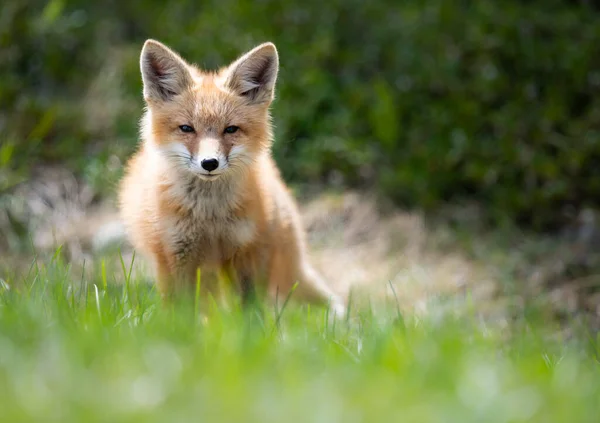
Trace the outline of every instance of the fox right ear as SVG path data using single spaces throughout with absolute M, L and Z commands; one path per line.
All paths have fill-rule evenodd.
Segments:
M 191 85 L 192 79 L 186 62 L 177 54 L 161 43 L 151 39 L 146 41 L 142 49 L 140 60 L 140 66 L 144 87 L 143 92 L 145 100 L 152 100 L 167 101 L 171 99 L 182 92 Z
M 273 43 L 267 42 L 256 47 L 241 57 L 228 67 L 226 74 L 226 86 L 237 94 L 247 98 L 253 103 L 270 103 L 274 97 L 274 90 L 278 72 L 279 64 L 277 49 Z

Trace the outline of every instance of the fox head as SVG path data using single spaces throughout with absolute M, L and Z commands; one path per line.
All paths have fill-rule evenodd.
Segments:
M 205 72 L 188 63 L 176 53 L 158 41 L 147 40 L 142 49 L 140 63 L 143 85 L 143 94 L 147 107 L 143 125 L 145 139 L 174 167 L 194 174 L 204 180 L 215 180 L 222 177 L 240 175 L 263 153 L 269 149 L 272 138 L 269 111 L 269 107 L 274 97 L 274 91 L 279 65 L 276 47 L 271 43 L 261 44 L 217 72 Z

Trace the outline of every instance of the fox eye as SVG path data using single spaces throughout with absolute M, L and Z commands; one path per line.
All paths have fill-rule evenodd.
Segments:
M 229 126 L 225 128 L 224 132 L 228 134 L 232 134 L 238 131 L 239 127 L 235 126 Z
M 182 132 L 187 133 L 191 133 L 195 131 L 193 127 L 189 125 L 182 125 L 178 127 Z

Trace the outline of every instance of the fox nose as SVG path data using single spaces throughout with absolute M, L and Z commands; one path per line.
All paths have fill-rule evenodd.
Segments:
M 210 172 L 218 168 L 219 164 L 219 160 L 213 158 L 211 159 L 205 159 L 201 161 L 201 167 Z

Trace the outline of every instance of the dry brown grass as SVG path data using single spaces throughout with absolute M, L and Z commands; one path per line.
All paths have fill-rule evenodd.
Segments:
M 493 277 L 487 268 L 457 251 L 444 253 L 437 248 L 437 230 L 428 228 L 422 215 L 414 212 L 398 211 L 385 215 L 380 212 L 374 199 L 357 193 L 347 193 L 342 195 L 323 195 L 315 199 L 302 209 L 312 247 L 312 253 L 316 266 L 342 291 L 354 290 L 359 298 L 366 296 L 375 300 L 397 298 L 403 309 L 418 312 L 428 312 L 431 304 L 438 304 L 441 298 L 463 301 L 467 290 L 475 300 L 491 300 L 494 289 Z
M 512 310 L 523 308 L 526 301 L 532 298 L 540 298 L 562 312 L 573 313 L 583 308 L 598 316 L 599 296 L 583 295 L 579 285 L 590 284 L 590 278 L 571 284 L 555 283 L 548 290 L 548 281 L 564 278 L 564 269 L 571 259 L 570 244 L 561 245 L 554 240 L 513 233 L 509 243 L 501 246 L 495 238 L 472 232 L 467 244 L 453 236 L 453 230 L 444 224 L 430 225 L 421 213 L 398 210 L 382 214 L 375 199 L 365 194 L 347 192 L 343 194 L 320 194 L 301 206 L 314 263 L 340 293 L 351 293 L 356 302 L 379 304 L 383 301 L 397 302 L 405 312 L 444 315 L 448 313 L 475 313 L 504 325 Z M 6 209 L 21 220 L 31 235 L 31 242 L 39 254 L 52 253 L 61 245 L 64 256 L 73 264 L 73 270 L 79 272 L 85 260 L 88 271 L 95 271 L 94 263 L 100 258 L 112 260 L 112 272 L 120 273 L 120 263 L 113 247 L 123 241 L 122 229 L 112 201 L 99 201 L 93 190 L 63 169 L 41 169 L 35 179 L 17 189 Z M 0 219 L 5 245 L 0 264 L 0 268 L 26 267 L 31 262 L 31 255 L 15 253 L 15 249 L 6 247 L 15 243 L 7 213 L 1 213 Z M 124 261 L 129 263 L 133 255 L 125 242 L 121 247 Z M 146 275 L 149 269 L 138 259 L 135 271 Z
M 301 207 L 311 247 L 311 254 L 315 264 L 338 291 L 347 294 L 352 288 L 355 299 L 368 298 L 374 300 L 394 297 L 394 292 L 403 308 L 422 312 L 427 310 L 431 299 L 446 297 L 464 298 L 467 289 L 477 298 L 489 298 L 493 290 L 492 277 L 484 267 L 457 252 L 441 254 L 430 240 L 437 235 L 425 227 L 424 218 L 420 214 L 400 211 L 384 216 L 378 210 L 375 200 L 365 195 L 349 192 L 342 195 L 322 194 Z M 78 181 L 65 169 L 44 169 L 38 178 L 20 188 L 13 199 L 12 209 L 26 222 L 31 235 L 31 242 L 39 253 L 52 253 L 59 245 L 68 259 L 75 263 L 86 261 L 90 263 L 111 245 L 122 241 L 122 230 L 114 206 L 110 201 L 96 202 L 92 188 Z M 131 251 L 125 243 L 122 247 L 125 262 L 131 259 Z M 141 263 L 136 269 L 146 271 Z

